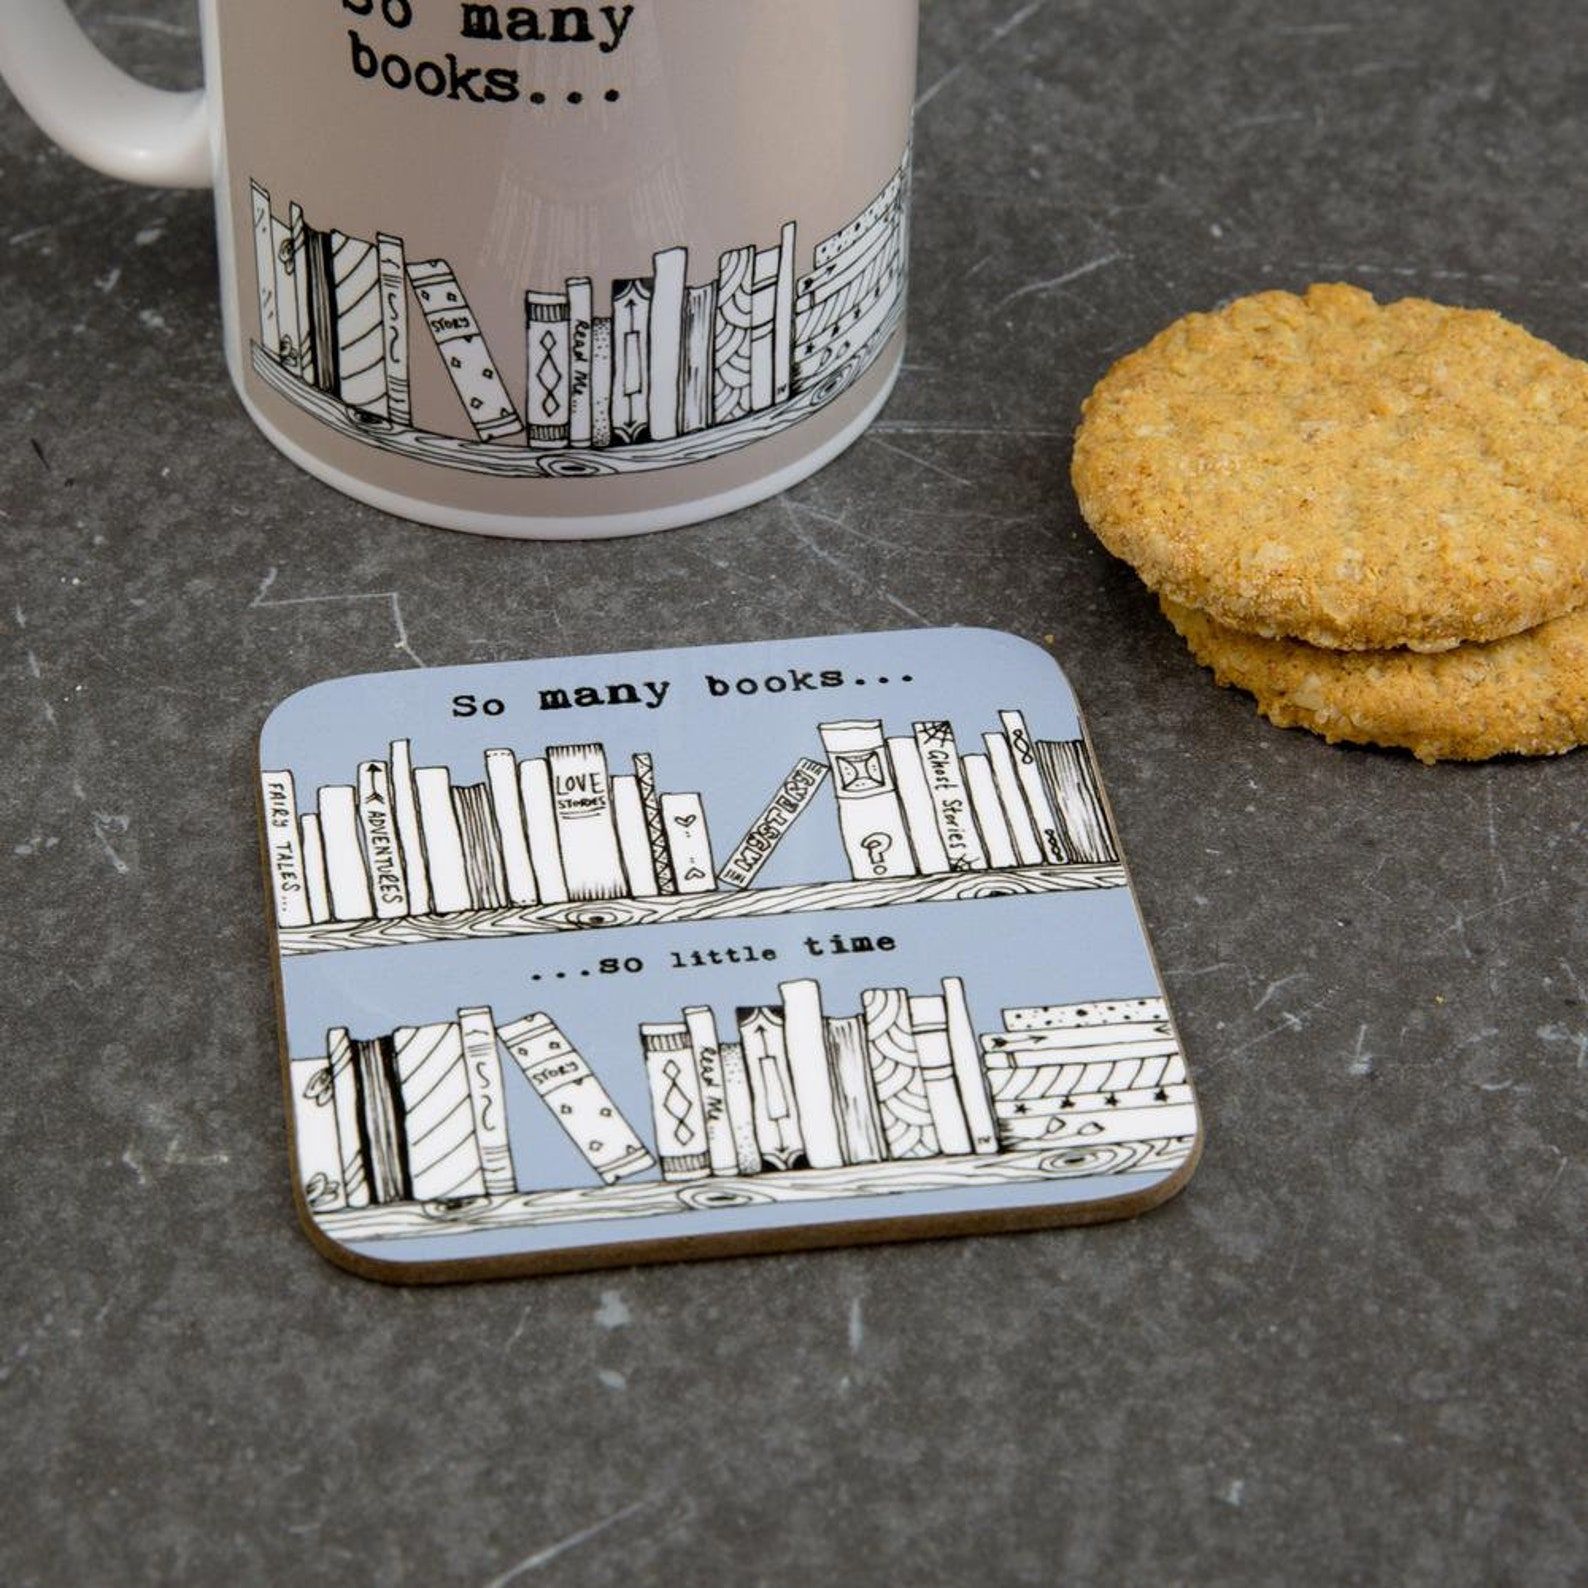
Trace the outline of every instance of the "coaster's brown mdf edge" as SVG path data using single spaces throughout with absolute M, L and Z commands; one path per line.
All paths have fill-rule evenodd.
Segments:
M 1197 1133 L 1186 1161 L 1154 1184 L 1121 1195 L 1077 1204 L 863 1220 L 839 1225 L 641 1240 L 548 1252 L 414 1263 L 383 1260 L 352 1250 L 323 1232 L 294 1182 L 294 1202 L 304 1231 L 315 1250 L 334 1266 L 364 1279 L 390 1284 L 422 1285 L 564 1275 L 667 1263 L 703 1261 L 987 1235 L 1007 1235 L 1126 1221 L 1153 1210 L 1180 1194 L 1196 1169 L 1205 1144 L 1205 1129 L 1199 1105 Z

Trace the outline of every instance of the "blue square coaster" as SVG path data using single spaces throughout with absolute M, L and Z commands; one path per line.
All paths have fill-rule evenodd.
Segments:
M 430 1280 L 1097 1220 L 1145 1210 L 1185 1184 L 1201 1147 L 1199 1111 L 1073 696 L 1062 671 L 1042 649 L 993 630 L 943 629 L 401 672 L 330 680 L 293 695 L 270 716 L 261 738 L 261 817 L 277 949 L 295 1198 L 308 1233 L 329 1257 L 378 1278 Z

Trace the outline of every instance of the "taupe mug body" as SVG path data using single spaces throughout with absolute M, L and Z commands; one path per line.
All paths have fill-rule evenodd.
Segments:
M 201 0 L 205 89 L 180 96 L 137 85 L 91 48 L 59 0 L 12 0 L 0 29 L 0 72 L 46 131 L 92 165 L 135 181 L 215 187 L 226 355 L 237 393 L 264 434 L 303 468 L 360 500 L 422 522 L 485 533 L 567 538 L 639 533 L 717 516 L 784 489 L 823 465 L 861 434 L 887 398 L 903 352 L 918 0 L 639 0 L 623 5 L 507 5 L 420 0 Z

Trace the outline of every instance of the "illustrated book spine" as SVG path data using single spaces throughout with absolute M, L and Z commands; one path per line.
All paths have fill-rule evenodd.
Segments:
M 345 1205 L 350 1208 L 367 1207 L 371 1199 L 362 1129 L 357 1069 L 351 1037 L 345 1028 L 332 1028 L 327 1035 L 327 1066 L 342 1165 L 342 1185 Z
M 757 1143 L 767 1168 L 786 1170 L 804 1163 L 804 1148 L 784 1039 L 784 1018 L 781 1006 L 740 1007 L 736 1013 L 740 1040 L 739 1045 L 751 1090 Z
M 492 812 L 491 796 L 486 783 L 453 787 L 451 797 L 463 852 L 465 874 L 471 909 L 501 908 L 507 901 L 505 873 L 500 842 Z
M 672 865 L 652 756 L 642 752 L 633 756 L 634 776 L 641 803 L 657 886 L 658 894 L 676 894 L 678 889 Z
M 1097 1095 L 1105 1106 L 1174 1104 L 1193 1101 L 1183 1056 L 1178 1051 L 1153 1058 L 1092 1063 L 1075 1060 L 1047 1065 L 989 1069 L 988 1080 L 994 1108 L 999 1120 L 1035 1113 L 1050 1113 L 1070 1105 L 1078 1095 Z M 1106 1102 L 1108 1092 L 1132 1094 L 1111 1105 Z M 1041 1102 L 1052 1106 L 1039 1110 Z
M 987 1067 L 1045 1065 L 1070 1056 L 1095 1063 L 1169 1055 L 1179 1051 L 1178 1042 L 1165 1022 L 1164 1026 L 1133 1026 L 1101 1027 L 1008 1034 L 987 1034 L 982 1039 L 982 1049 Z
M 756 250 L 752 245 L 724 252 L 720 257 L 714 339 L 714 407 L 716 424 L 725 424 L 746 416 L 751 410 L 751 343 L 754 308 Z
M 1153 1051 L 1175 1042 L 1173 1028 L 1167 1017 L 1159 1020 L 1126 1020 L 1050 1026 L 1042 1029 L 1010 1030 L 984 1035 L 980 1044 L 987 1054 L 1020 1051 L 1030 1052 L 1116 1049 L 1120 1056 L 1132 1051 Z
M 648 329 L 649 421 L 651 440 L 676 439 L 682 428 L 683 325 L 686 295 L 687 249 L 673 248 L 656 253 L 653 260 L 652 297 Z
M 341 1153 L 329 1064 L 325 1059 L 293 1060 L 289 1066 L 289 1085 L 292 1102 L 294 1141 L 299 1183 L 305 1203 L 313 1212 L 331 1212 L 346 1207 Z
M 388 414 L 379 264 L 374 243 L 334 230 L 331 234 L 332 281 L 336 312 L 338 395 L 347 406 L 382 418 Z
M 1022 712 L 1008 709 L 999 713 L 1017 779 L 1031 818 L 1042 860 L 1050 864 L 1065 864 L 1071 859 L 1061 823 L 1050 799 L 1040 768 L 1034 743 Z
M 659 893 L 643 803 L 635 775 L 619 774 L 611 778 L 614 815 L 622 864 L 627 877 L 631 897 L 651 897 Z
M 612 1098 L 584 1057 L 549 1016 L 539 1012 L 501 1028 L 500 1038 L 537 1094 L 602 1182 L 611 1185 L 654 1169 L 657 1162 L 622 1115 Z
M 890 316 L 901 306 L 905 288 L 907 249 L 905 165 L 901 167 L 889 184 L 855 221 L 816 246 L 812 273 L 799 281 L 795 301 L 794 387 L 801 391 L 832 374 L 883 330 Z
M 869 1050 L 863 1016 L 829 1017 L 824 1024 L 832 1089 L 844 1161 L 849 1164 L 879 1163 L 889 1155 L 869 1059 Z
M 780 984 L 784 1015 L 784 1044 L 807 1162 L 813 1169 L 837 1167 L 844 1163 L 843 1146 L 827 1051 L 825 1026 L 819 984 L 813 980 L 803 979 Z
M 716 320 L 717 284 L 712 281 L 688 289 L 684 310 L 681 388 L 681 432 L 689 435 L 710 428 L 714 423 L 715 368 L 714 347 Z
M 277 285 L 270 196 L 257 181 L 251 185 L 252 229 L 259 314 L 260 344 L 273 358 L 280 358 L 281 334 L 277 302 Z
M 716 882 L 709 834 L 702 797 L 697 793 L 670 793 L 662 795 L 660 801 L 671 866 L 679 893 L 684 894 L 710 893 L 715 890 Z
M 956 1076 L 954 1058 L 949 1041 L 945 1000 L 941 995 L 911 996 L 909 1003 L 911 1024 L 914 1031 L 922 1081 L 941 1153 L 952 1156 L 969 1154 L 973 1148 Z
M 308 883 L 297 810 L 295 784 L 291 771 L 269 770 L 261 772 L 261 803 L 262 821 L 276 920 L 283 928 L 310 924 L 312 917 Z
M 613 815 L 608 766 L 602 745 L 592 743 L 548 747 L 546 759 L 551 781 L 555 825 L 569 897 L 576 900 L 597 900 L 623 897 L 628 892 Z
M 418 813 L 428 865 L 433 910 L 441 914 L 468 911 L 472 905 L 461 834 L 452 799 L 451 775 L 447 767 L 419 767 L 413 773 Z
M 1096 1146 L 1122 1141 L 1146 1141 L 1192 1137 L 1197 1131 L 1197 1110 L 1182 1056 L 1175 1054 L 1157 1059 L 1091 1063 L 1070 1063 L 1044 1068 L 991 1072 L 1000 1139 L 1006 1148 L 1017 1151 L 1074 1141 Z
M 555 803 L 550 770 L 545 757 L 535 757 L 521 763 L 519 775 L 531 861 L 541 899 L 547 903 L 567 902 L 569 895 L 558 838 Z
M 404 1108 L 410 1184 L 414 1199 L 423 1202 L 445 1202 L 486 1195 L 487 1189 L 481 1159 L 481 1145 L 471 1107 L 462 1037 L 456 1023 L 445 1022 L 414 1027 L 400 1027 L 392 1033 L 393 1052 Z
M 738 1161 L 738 1172 L 742 1175 L 759 1173 L 765 1165 L 756 1128 L 754 1101 L 742 1048 L 737 1041 L 725 1041 L 720 1044 L 720 1057 Z
M 407 274 L 449 377 L 477 435 L 483 441 L 506 441 L 522 435 L 524 427 L 451 266 L 443 259 L 411 263 Z
M 491 814 L 500 843 L 506 899 L 510 904 L 525 906 L 537 904 L 539 898 L 530 850 L 521 792 L 518 760 L 512 749 L 488 749 L 485 754 L 486 782 L 490 796 Z
M 357 814 L 357 791 L 353 786 L 329 785 L 319 789 L 318 806 L 333 917 L 342 921 L 363 921 L 375 916 L 362 850 L 362 843 Z
M 305 259 L 313 360 L 312 380 L 316 389 L 335 397 L 339 391 L 337 334 L 337 319 L 331 237 L 327 234 L 305 226 Z
M 881 721 L 872 720 L 820 724 L 820 733 L 832 769 L 842 838 L 854 880 L 915 875 L 915 862 L 907 834 L 904 812 L 888 757 Z
M 1096 784 L 1091 762 L 1084 740 L 1066 741 L 1039 741 L 1036 747 L 1037 760 L 1075 861 L 1096 864 L 1118 864 L 1119 856 L 1111 825 Z
M 939 830 L 935 805 L 927 781 L 921 754 L 914 737 L 890 737 L 885 741 L 904 813 L 910 844 L 915 856 L 917 869 L 921 875 L 947 874 L 951 868 Z
M 938 835 L 950 871 L 956 873 L 987 869 L 988 857 L 979 832 L 951 721 L 939 720 L 914 723 L 914 736 L 935 818 Z
M 1040 864 L 1043 859 L 1043 851 L 1025 799 L 1007 738 L 1002 733 L 982 735 L 988 762 L 1016 856 L 1016 863 L 1021 866 Z
M 299 818 L 302 853 L 310 922 L 316 924 L 330 921 L 333 917 L 321 830 L 317 812 L 308 812 Z
M 714 1175 L 755 1174 L 761 1169 L 761 1157 L 755 1134 L 754 1111 L 742 1052 L 736 1047 L 730 1050 L 722 1044 L 712 1009 L 696 1005 L 682 1011 L 700 1084 L 706 1126 L 708 1157 Z
M 539 449 L 567 448 L 570 439 L 572 390 L 572 358 L 569 303 L 566 294 L 532 291 L 525 294 L 526 348 L 526 392 L 525 409 L 529 446 Z
M 874 1081 L 890 1158 L 903 1160 L 935 1156 L 939 1149 L 933 1114 L 926 1094 L 910 1013 L 908 993 L 901 989 L 871 989 L 862 994 L 862 1011 Z
M 411 1200 L 412 1190 L 407 1153 L 403 1100 L 395 1068 L 393 1044 L 389 1036 L 352 1042 L 366 1164 L 372 1201 L 379 1204 Z
M 662 1178 L 668 1181 L 689 1181 L 709 1178 L 712 1172 L 702 1091 L 687 1025 L 682 1022 L 642 1024 L 640 1031 Z
M 1017 864 L 1017 854 L 991 765 L 986 755 L 966 753 L 961 762 L 965 782 L 989 866 L 997 869 L 1013 867 Z
M 291 226 L 272 215 L 270 223 L 279 335 L 277 355 L 284 368 L 296 374 L 301 368 L 303 331 L 301 325 L 295 279 L 295 262 Z
M 795 276 L 797 233 L 796 223 L 790 222 L 783 226 L 778 250 L 774 294 L 771 402 L 776 405 L 787 401 L 791 393 L 793 363 Z
M 808 809 L 828 777 L 828 765 L 803 756 L 784 779 L 771 799 L 718 871 L 719 880 L 730 887 L 749 888 L 792 825 Z
M 611 406 L 612 437 L 615 444 L 635 444 L 649 440 L 649 342 L 652 287 L 648 280 L 631 279 L 613 281 L 613 302 Z
M 906 189 L 909 158 L 907 151 L 906 159 L 862 213 L 841 230 L 818 243 L 814 253 L 815 263 L 818 269 L 838 262 L 881 225 L 885 224 L 898 206 Z
M 358 820 L 364 860 L 369 879 L 375 915 L 383 919 L 402 918 L 411 913 L 392 802 L 389 769 L 384 762 L 371 760 L 360 763 L 358 771 Z
M 408 427 L 412 425 L 409 326 L 404 244 L 401 237 L 378 232 L 376 241 L 387 413 L 393 425 Z
M 569 278 L 566 284 L 568 311 L 569 357 L 569 445 L 576 448 L 589 448 L 593 442 L 593 393 L 592 389 L 594 312 L 593 307 L 593 284 L 590 278 Z
M 506 1096 L 493 1013 L 487 1006 L 459 1009 L 457 1027 L 460 1034 L 470 1108 L 486 1195 L 498 1196 L 510 1195 L 518 1188 L 510 1146 L 506 1106 Z
M 590 447 L 597 449 L 609 449 L 613 440 L 612 392 L 614 375 L 613 354 L 613 322 L 610 316 L 596 318 L 592 321 L 590 382 L 591 394 L 591 424 Z
M 751 410 L 761 412 L 773 406 L 775 383 L 775 323 L 778 301 L 778 283 L 780 271 L 780 248 L 773 247 L 756 252 L 752 287 L 751 360 Z
M 719 1061 L 718 1044 L 714 1020 L 709 1009 L 697 1008 L 683 1011 L 684 1024 L 688 1033 L 692 1060 L 698 1080 L 705 1127 L 708 1161 L 714 1176 L 731 1176 L 737 1173 L 737 1158 L 728 1114 L 726 1093 Z
M 1090 1001 L 1064 1005 L 1018 1007 L 1003 1010 L 1006 1031 L 1016 1032 L 1128 1024 L 1166 1024 L 1169 1019 L 1167 1004 L 1162 997 L 1151 996 L 1131 999 Z
M 295 202 L 289 208 L 290 283 L 294 301 L 293 320 L 297 330 L 297 354 L 293 369 L 300 379 L 311 386 L 315 384 L 314 320 L 311 293 L 309 249 L 309 231 L 302 206 Z
M 1118 1143 L 1190 1140 L 1198 1130 L 1197 1106 L 1191 1101 L 1170 1105 L 1144 1100 L 1127 1099 L 1115 1094 L 1112 1103 L 1094 1096 L 1070 1098 L 1068 1108 L 1060 1107 L 1051 1112 L 1000 1116 L 1000 1137 L 1006 1151 L 1024 1152 L 1074 1143 L 1094 1150 Z
M 965 984 L 960 977 L 947 977 L 942 982 L 946 1033 L 954 1075 L 970 1140 L 970 1150 L 977 1154 L 993 1154 L 999 1151 L 998 1133 L 979 1045 L 972 1021 Z
M 393 810 L 403 859 L 404 874 L 412 914 L 416 916 L 428 915 L 432 908 L 432 898 L 416 793 L 410 740 L 402 739 L 391 742 L 389 758 Z

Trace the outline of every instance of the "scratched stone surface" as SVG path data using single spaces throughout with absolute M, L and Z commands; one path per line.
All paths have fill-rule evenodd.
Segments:
M 0 1579 L 10 1584 L 1252 1583 L 1563 1584 L 1588 1572 L 1584 1254 L 1588 1065 L 1587 758 L 1437 771 L 1272 730 L 1198 673 L 1131 577 L 1086 536 L 1066 483 L 1068 437 L 1089 383 L 1170 317 L 1249 289 L 1334 277 L 1497 308 L 1588 354 L 1586 13 L 1575 1 L 929 0 L 921 68 L 913 344 L 898 395 L 866 442 L 784 499 L 699 530 L 595 547 L 494 544 L 401 525 L 303 478 L 250 429 L 221 372 L 207 198 L 130 189 L 82 170 L 0 104 L 0 530 L 4 552 L 5 1109 L 0 1110 Z M 1207 1110 L 1208 1155 L 1184 1197 L 1142 1221 L 1105 1228 L 425 1291 L 388 1290 L 332 1270 L 307 1247 L 290 1210 L 251 803 L 252 738 L 272 702 L 317 678 L 371 669 L 923 623 L 995 624 L 1052 644 L 1082 693 Z M 128 65 L 168 85 L 194 78 L 192 17 L 184 0 L 92 0 L 90 27 Z

